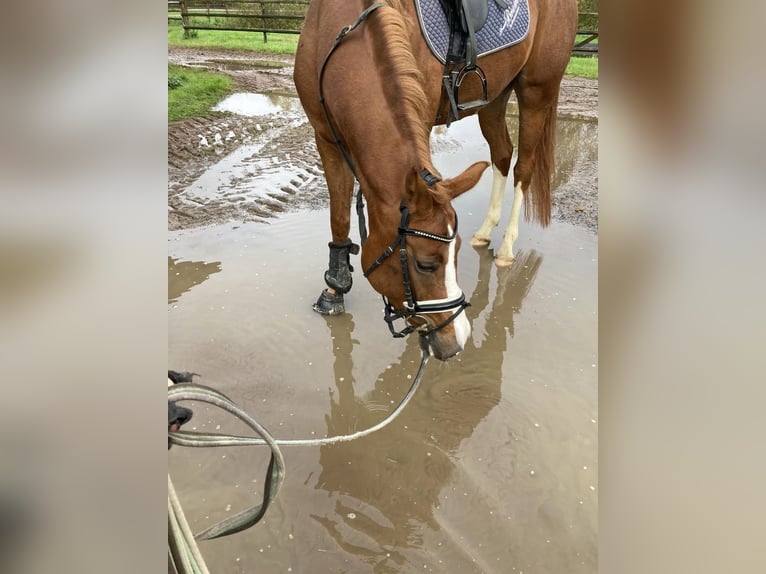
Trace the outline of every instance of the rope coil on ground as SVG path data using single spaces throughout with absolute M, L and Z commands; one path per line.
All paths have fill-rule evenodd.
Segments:
M 209 574 L 208 570 L 181 507 L 171 479 L 168 474 L 168 513 L 169 559 L 174 571 L 180 574 Z

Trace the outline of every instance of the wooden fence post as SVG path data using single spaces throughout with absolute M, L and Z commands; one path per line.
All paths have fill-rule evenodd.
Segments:
M 189 23 L 188 16 L 188 8 L 185 0 L 180 0 L 181 20 L 184 31 L 183 38 L 188 40 L 190 37 L 188 27 Z
M 263 3 L 259 3 L 261 10 L 261 16 L 266 15 L 266 10 Z M 265 45 L 267 42 L 267 34 L 264 30 L 263 35 L 263 41 Z M 263 27 L 266 28 L 266 19 L 262 19 Z

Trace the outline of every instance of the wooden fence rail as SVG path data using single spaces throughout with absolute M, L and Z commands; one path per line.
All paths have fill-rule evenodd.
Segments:
M 264 42 L 267 42 L 268 34 L 299 34 L 309 4 L 307 0 L 168 0 L 168 21 L 180 21 L 184 29 L 184 36 L 188 37 L 191 30 L 218 30 L 259 32 L 263 33 Z
M 578 14 L 578 25 L 577 38 L 573 50 L 573 54 L 580 55 L 598 55 L 598 13 L 590 12 L 583 12 Z
M 307 0 L 168 0 L 168 21 L 180 21 L 186 38 L 191 30 L 217 30 L 261 32 L 266 43 L 268 34 L 299 34 L 309 4 Z M 573 54 L 582 55 L 598 55 L 598 13 L 579 13 L 578 38 L 573 48 Z

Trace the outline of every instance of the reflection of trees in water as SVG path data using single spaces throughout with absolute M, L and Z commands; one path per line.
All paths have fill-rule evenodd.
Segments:
M 168 256 L 168 303 L 176 302 L 181 296 L 195 286 L 207 280 L 210 275 L 221 271 L 221 262 L 213 262 L 209 263 L 194 261 L 181 261 Z
M 484 313 L 483 339 L 479 347 L 469 340 L 461 366 L 429 368 L 419 392 L 398 419 L 381 431 L 353 442 L 320 447 L 321 472 L 316 486 L 335 495 L 335 514 L 311 517 L 323 525 L 340 547 L 374 566 L 374 572 L 397 572 L 407 559 L 398 549 L 421 547 L 423 525 L 439 530 L 433 511 L 439 507 L 442 491 L 448 486 L 454 463 L 453 454 L 500 400 L 503 361 L 507 343 L 506 330 L 513 336 L 513 314 L 518 313 L 542 263 L 542 256 L 535 252 L 519 253 L 513 267 L 497 270 L 498 287 L 490 309 L 490 273 L 494 267 L 492 250 L 482 249 L 480 255 L 479 278 L 467 312 L 472 321 Z M 363 397 L 355 396 L 353 373 L 353 319 L 327 318 L 333 341 L 337 395 L 331 397 L 330 414 L 327 418 L 327 436 L 344 434 L 372 426 L 386 416 L 409 388 L 421 358 L 417 337 L 409 337 L 400 360 L 381 373 L 372 390 Z
M 556 151 L 556 169 L 553 179 L 553 190 L 567 184 L 579 163 L 597 161 L 597 150 L 598 122 L 591 120 L 583 120 L 559 118 L 557 122 Z M 515 146 L 518 141 L 518 115 L 507 115 L 506 120 L 511 138 Z

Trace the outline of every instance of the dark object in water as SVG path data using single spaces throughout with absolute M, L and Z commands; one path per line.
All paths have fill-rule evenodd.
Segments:
M 193 417 L 193 412 L 189 409 L 179 406 L 176 402 L 168 401 L 168 432 L 175 432 L 179 430 L 182 425 L 187 423 Z M 198 375 L 197 373 L 185 372 L 179 372 L 168 370 L 168 379 L 174 384 L 185 382 L 193 382 L 193 377 Z M 168 440 L 168 450 L 171 446 L 170 437 Z
M 175 384 L 185 382 L 193 382 L 193 376 L 200 376 L 196 373 L 186 372 L 179 372 L 168 370 L 168 378 Z

